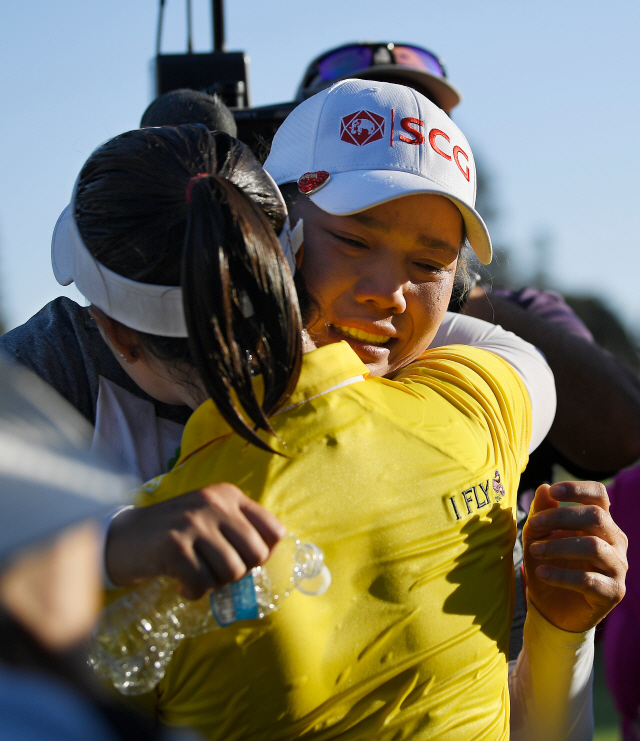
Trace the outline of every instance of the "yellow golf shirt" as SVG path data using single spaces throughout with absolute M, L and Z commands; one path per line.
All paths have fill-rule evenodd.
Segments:
M 285 457 L 266 453 L 233 434 L 210 399 L 196 410 L 185 428 L 181 458 L 175 469 L 142 487 L 137 503 L 149 505 L 218 481 L 231 481 L 281 519 L 291 532 L 322 547 L 334 581 L 323 596 L 310 597 L 294 591 L 279 611 L 261 620 L 243 622 L 183 641 L 156 691 L 158 717 L 167 724 L 196 727 L 208 739 L 385 739 L 491 740 L 508 738 L 509 718 L 506 653 L 511 617 L 515 499 L 520 473 L 526 465 L 531 423 L 528 394 L 516 372 L 505 361 L 485 351 L 459 345 L 431 350 L 392 380 L 375 378 L 326 391 L 368 371 L 344 341 L 305 354 L 301 376 L 288 408 L 271 419 L 275 431 L 286 445 L 264 435 Z

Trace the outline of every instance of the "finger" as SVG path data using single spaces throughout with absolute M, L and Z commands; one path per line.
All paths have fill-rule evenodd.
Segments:
M 538 513 L 529 518 L 526 527 L 526 536 L 527 540 L 553 539 L 558 540 L 570 538 L 572 534 L 590 535 L 601 538 L 615 549 L 619 559 L 626 570 L 628 568 L 627 553 L 628 541 L 626 536 L 613 520 L 610 515 L 601 508 L 595 505 L 560 508 Z
M 248 498 L 241 505 L 241 510 L 247 519 L 257 531 L 270 550 L 285 536 L 287 531 L 285 526 L 270 512 L 253 500 Z
M 571 590 L 581 593 L 590 603 L 602 605 L 611 609 L 623 599 L 625 592 L 624 579 L 612 577 L 597 573 L 558 568 L 550 565 L 537 566 L 535 571 L 536 577 L 548 585 Z
M 197 599 L 204 595 L 208 590 L 215 586 L 215 582 L 210 571 L 204 562 L 199 557 L 190 541 L 181 537 L 181 533 L 174 533 L 173 554 L 161 572 L 178 580 L 181 585 L 181 593 L 189 599 Z
M 551 486 L 549 493 L 551 498 L 556 501 L 579 503 L 587 505 L 596 505 L 609 512 L 610 504 L 609 497 L 606 488 L 602 483 L 594 481 L 580 481 L 578 482 L 560 482 Z
M 268 558 L 272 549 L 281 538 L 285 531 L 284 527 L 273 514 L 244 494 L 239 488 L 227 483 L 221 483 L 200 489 L 200 494 L 206 503 L 202 511 L 206 518 L 199 523 L 206 540 L 208 535 L 215 538 L 219 531 L 235 550 L 249 569 L 265 562 Z
M 266 562 L 270 554 L 270 548 L 260 534 L 242 512 L 238 511 L 233 519 L 220 524 L 220 532 L 235 551 L 247 570 Z
M 603 538 L 612 545 L 622 545 L 625 539 L 620 529 L 606 511 L 597 505 L 585 505 L 573 507 L 563 507 L 536 513 L 528 519 L 527 525 L 537 538 L 539 534 L 561 530 L 568 531 L 582 531 L 586 534 L 595 535 Z
M 591 569 L 610 576 L 622 575 L 626 569 L 626 565 L 621 560 L 617 550 L 600 538 L 592 537 L 572 537 L 559 540 L 535 541 L 529 547 L 530 553 L 538 560 L 552 560 L 559 559 L 584 563 L 585 561 L 589 564 Z
M 550 486 L 547 484 L 543 484 L 537 488 L 530 510 L 530 515 L 542 511 L 558 507 L 558 503 L 550 495 Z
M 203 580 L 208 584 L 208 588 L 217 588 L 240 579 L 253 567 L 247 565 L 236 549 L 224 536 L 222 532 L 216 533 L 215 538 L 201 538 L 196 541 L 195 550 L 198 557 L 199 565 Z

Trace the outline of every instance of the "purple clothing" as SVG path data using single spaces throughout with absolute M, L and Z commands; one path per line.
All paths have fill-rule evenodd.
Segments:
M 624 740 L 640 739 L 638 717 L 640 706 L 640 683 L 638 679 L 638 665 L 640 656 L 640 579 L 640 504 L 640 465 L 618 473 L 609 489 L 612 516 L 629 537 L 628 554 L 629 568 L 626 579 L 626 596 L 607 618 L 604 633 L 604 652 L 607 682 L 618 709 L 624 718 Z
M 594 338 L 586 326 L 566 303 L 561 295 L 553 291 L 539 289 L 531 287 L 526 287 L 516 291 L 504 288 L 493 289 L 491 293 L 498 297 L 507 299 L 515 303 L 525 310 L 563 328 L 572 335 L 580 337 L 594 344 Z
M 490 295 L 509 300 L 524 310 L 562 328 L 569 333 L 594 344 L 594 339 L 587 327 L 557 292 L 530 287 L 514 290 L 506 288 L 492 288 L 486 283 L 483 287 Z M 583 470 L 560 454 L 546 439 L 531 455 L 528 465 L 521 478 L 519 490 L 519 505 L 528 512 L 536 490 L 540 484 L 553 482 L 553 468 L 558 463 L 579 478 L 591 478 L 593 472 Z
M 528 464 L 521 477 L 518 494 L 517 535 L 514 551 L 515 584 L 516 590 L 509 654 L 510 661 L 516 659 L 522 646 L 522 637 L 526 612 L 526 602 L 521 567 L 523 563 L 522 540 L 522 531 L 535 491 L 540 484 L 553 482 L 553 467 L 558 464 L 571 471 L 575 476 L 588 478 L 590 473 L 578 467 L 559 453 L 546 438 L 539 447 L 531 453 Z M 554 324 L 561 326 L 564 330 L 589 342 L 594 343 L 591 333 L 560 295 L 554 292 L 531 287 L 526 287 L 519 290 L 512 290 L 505 288 L 492 288 L 486 284 L 482 288 L 491 295 L 509 300 L 524 310 Z

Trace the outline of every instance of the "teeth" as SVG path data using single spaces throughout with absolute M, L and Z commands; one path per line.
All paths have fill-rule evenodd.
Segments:
M 392 338 L 382 335 L 371 334 L 355 328 L 342 326 L 335 326 L 342 333 L 347 336 L 374 344 L 385 344 Z

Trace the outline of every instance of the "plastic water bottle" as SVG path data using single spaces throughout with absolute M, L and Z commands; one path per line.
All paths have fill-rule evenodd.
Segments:
M 196 601 L 187 600 L 177 592 L 178 582 L 166 577 L 160 577 L 144 584 L 117 599 L 103 610 L 91 641 L 89 663 L 103 679 L 111 682 L 120 693 L 130 695 L 145 693 L 154 688 L 163 677 L 175 649 L 183 639 L 245 619 L 260 619 L 280 608 L 282 602 L 294 588 L 308 595 L 323 594 L 331 583 L 331 575 L 325 564 L 323 551 L 313 543 L 302 543 L 290 533 L 277 545 L 266 564 L 255 568 L 241 580 L 211 592 Z

